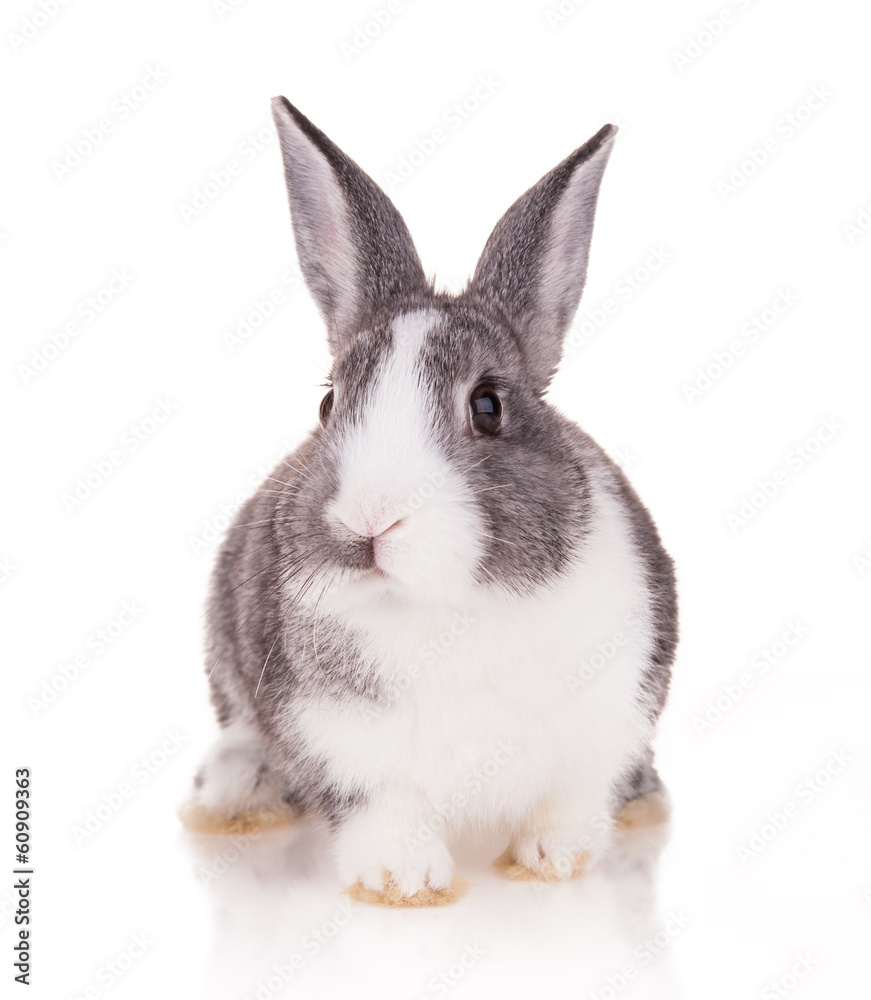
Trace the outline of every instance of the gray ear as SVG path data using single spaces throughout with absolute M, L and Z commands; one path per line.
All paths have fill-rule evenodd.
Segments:
M 531 369 L 536 391 L 545 391 L 562 355 L 563 339 L 579 303 L 585 280 L 593 223 L 600 182 L 618 129 L 608 124 L 516 201 L 496 226 L 487 243 L 470 284 L 469 294 L 483 297 L 502 311 L 517 329 Z
M 425 290 L 427 284 L 419 258 L 401 216 L 380 187 L 282 96 L 272 99 L 272 111 L 281 146 L 297 250 L 302 274 L 327 323 L 330 347 L 334 354 L 366 323 L 367 318 L 393 300 Z

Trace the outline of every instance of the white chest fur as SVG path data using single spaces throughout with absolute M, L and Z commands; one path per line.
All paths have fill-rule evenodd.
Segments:
M 597 501 L 597 525 L 574 568 L 554 588 L 527 599 L 486 592 L 462 608 L 406 606 L 394 602 L 370 603 L 343 613 L 360 638 L 363 654 L 391 694 L 384 705 L 324 696 L 296 702 L 288 708 L 288 722 L 326 764 L 331 781 L 342 790 L 397 791 L 416 798 L 424 811 L 448 812 L 459 821 L 476 826 L 511 820 L 554 790 L 612 781 L 639 753 L 649 735 L 649 724 L 639 697 L 639 679 L 648 662 L 651 639 L 647 596 L 641 571 L 619 508 L 602 494 Z

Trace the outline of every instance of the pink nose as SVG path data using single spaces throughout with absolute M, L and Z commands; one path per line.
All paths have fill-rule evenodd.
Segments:
M 374 541 L 382 538 L 400 524 L 402 519 L 398 518 L 385 527 L 381 528 L 382 521 L 377 521 L 373 519 L 366 519 L 365 524 L 367 536 L 372 538 Z
M 359 537 L 370 540 L 381 539 L 401 523 L 403 518 L 397 518 L 390 520 L 391 515 L 366 515 L 348 516 L 340 511 L 334 511 L 328 518 L 336 524 L 340 524 L 346 529 Z
M 325 512 L 326 519 L 342 536 L 346 530 L 362 539 L 371 539 L 382 537 L 402 522 L 402 511 L 385 499 L 370 496 L 351 501 L 343 500 L 330 504 Z

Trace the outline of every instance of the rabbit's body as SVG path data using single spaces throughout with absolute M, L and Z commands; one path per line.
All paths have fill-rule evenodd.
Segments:
M 277 469 L 237 517 L 219 556 L 212 597 L 209 654 L 214 701 L 226 734 L 198 778 L 200 806 L 225 818 L 286 804 L 324 818 L 335 829 L 338 866 L 342 880 L 407 902 L 446 892 L 454 873 L 445 840 L 467 831 L 504 831 L 513 861 L 542 877 L 577 874 L 607 850 L 615 809 L 637 795 L 659 788 L 649 745 L 667 690 L 677 627 L 672 567 L 646 511 L 620 471 L 592 440 L 540 399 L 556 361 L 542 349 L 530 351 L 501 282 L 516 279 L 517 260 L 504 255 L 502 243 L 523 229 L 523 198 L 496 230 L 468 292 L 458 298 L 436 295 L 419 280 L 401 220 L 389 214 L 378 220 L 379 250 L 353 230 L 386 209 L 384 195 L 297 112 L 275 111 L 284 148 L 302 268 L 332 327 L 335 397 L 322 427 Z M 607 149 L 594 141 L 563 165 L 563 190 L 586 163 L 599 159 L 598 174 L 579 195 L 588 224 Z M 312 255 L 310 239 L 327 248 L 344 226 L 354 267 L 336 270 L 325 293 L 331 262 Z M 564 287 L 587 257 L 576 245 L 565 275 L 552 283 L 554 326 L 570 321 Z M 557 233 L 572 221 L 559 215 L 560 185 L 529 207 Z M 321 204 L 307 188 L 313 178 L 337 187 Z M 519 304 L 527 326 L 533 329 L 528 289 Z M 345 302 L 337 275 L 355 289 Z M 394 260 L 370 264 L 385 247 Z M 354 309 L 363 317 L 340 326 Z

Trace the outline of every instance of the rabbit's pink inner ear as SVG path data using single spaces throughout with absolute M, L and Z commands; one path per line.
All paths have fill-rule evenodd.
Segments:
M 584 286 L 598 192 L 616 132 L 614 126 L 606 126 L 517 200 L 496 226 L 487 243 L 468 289 L 471 294 L 496 301 L 513 321 L 525 342 L 525 352 L 538 390 L 544 391 L 560 360 L 564 337 L 577 309 Z
M 279 98 L 273 101 L 273 112 L 280 142 L 300 268 L 311 292 L 325 319 L 332 349 L 336 350 L 347 333 L 356 326 L 361 311 L 358 292 L 357 255 L 350 215 L 344 195 L 331 165 L 299 126 Z
M 425 292 L 427 285 L 421 264 L 404 222 L 386 194 L 360 168 L 283 97 L 272 99 L 273 114 L 280 141 L 300 268 L 327 324 L 331 349 L 337 354 L 346 341 L 363 327 L 368 317 L 393 301 Z
M 548 317 L 548 323 L 553 322 L 564 327 L 570 324 L 579 303 L 586 277 L 595 210 L 601 181 L 611 146 L 610 142 L 592 158 L 576 168 L 553 210 L 548 241 L 541 263 L 537 296 L 538 311 Z

